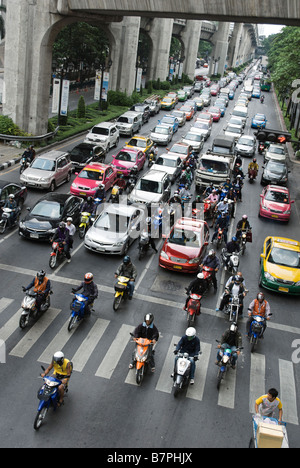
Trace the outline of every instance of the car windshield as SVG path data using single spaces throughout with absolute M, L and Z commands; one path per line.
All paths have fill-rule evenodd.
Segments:
M 265 200 L 279 203 L 288 204 L 289 202 L 289 198 L 287 194 L 287 193 L 270 190 L 268 190 L 265 197 Z
M 242 129 L 240 127 L 232 126 L 228 125 L 226 129 L 227 132 L 234 133 L 242 133 Z
M 198 119 L 209 120 L 211 119 L 211 115 L 210 114 L 200 113 L 200 115 L 196 118 Z
M 168 117 L 164 117 L 161 121 L 162 123 L 166 123 L 171 124 L 173 125 L 174 121 L 174 119 Z
M 56 202 L 50 201 L 42 201 L 35 205 L 31 212 L 31 215 L 53 219 L 59 219 L 63 211 L 63 204 L 60 204 Z
M 227 174 L 228 170 L 228 164 L 224 162 L 207 160 L 203 158 L 202 157 L 199 164 L 200 164 L 199 170 L 216 173 L 222 173 Z
M 183 111 L 187 112 L 191 112 L 191 107 L 185 106 L 184 106 L 180 109 Z
M 34 160 L 31 166 L 31 168 L 47 171 L 53 172 L 55 169 L 55 161 L 52 161 L 48 159 L 38 158 Z
M 169 239 L 169 243 L 175 244 L 188 247 L 200 247 L 201 243 L 200 232 L 194 232 L 189 230 L 178 228 L 175 227 L 171 234 Z
M 238 141 L 238 144 L 248 146 L 253 146 L 253 140 L 249 138 L 245 137 L 241 137 Z
M 172 167 L 176 167 L 176 160 L 160 157 L 159 157 L 156 162 L 155 164 L 163 166 Z
M 265 116 L 260 114 L 256 114 L 254 118 L 254 119 L 259 121 L 263 121 L 265 120 Z
M 142 112 L 143 114 L 144 110 L 144 107 L 142 106 L 135 105 L 134 107 L 135 111 L 140 112 Z
M 136 160 L 136 154 L 124 151 L 120 151 L 116 157 L 114 158 L 121 161 L 130 162 L 135 162 Z
M 267 170 L 271 172 L 280 174 L 285 172 L 286 168 L 286 166 L 285 165 L 280 163 L 273 160 L 270 160 L 267 164 L 265 168 Z
M 202 140 L 202 136 L 194 133 L 192 133 L 191 132 L 187 134 L 184 138 L 184 139 L 192 141 L 194 141 L 198 142 Z
M 243 126 L 243 124 L 242 120 L 233 117 L 233 118 L 230 119 L 228 123 L 231 124 L 242 126 Z
M 161 182 L 145 179 L 144 180 L 143 178 L 139 180 L 137 186 L 137 190 L 159 194 L 162 193 L 162 186 Z
M 247 117 L 247 112 L 240 110 L 233 110 L 233 115 L 243 117 Z
M 169 97 L 167 97 L 162 100 L 167 103 L 173 102 L 171 101 L 173 100 Z
M 270 146 L 267 151 L 273 153 L 277 154 L 281 154 L 284 155 L 285 153 L 284 148 L 279 147 L 270 145 Z
M 147 145 L 146 140 L 142 140 L 134 138 L 133 138 L 129 141 L 128 146 L 130 146 L 144 148 L 146 148 Z
M 214 152 L 212 153 L 225 154 L 231 154 L 230 148 L 223 147 L 221 146 L 222 147 L 215 145 L 213 145 L 212 151 Z
M 126 233 L 128 228 L 130 218 L 129 217 L 117 214 L 104 212 L 99 218 L 98 218 L 94 225 L 96 228 L 101 230 L 119 233 Z
M 194 123 L 194 127 L 202 129 L 208 130 L 209 126 L 209 125 L 204 122 L 197 121 Z
M 184 114 L 182 113 L 184 112 L 177 111 L 173 111 L 173 115 L 177 117 L 178 118 L 182 118 Z
M 91 132 L 91 133 L 95 134 L 104 135 L 109 135 L 109 129 L 107 128 L 100 127 L 94 126 Z
M 278 247 L 274 247 L 271 252 L 268 258 L 268 262 L 275 264 L 292 268 L 295 268 L 300 269 L 300 252 L 284 249 Z
M 124 123 L 129 123 L 129 118 L 127 117 L 120 116 L 117 121 L 117 122 Z
M 80 173 L 79 176 L 80 178 L 97 181 L 102 181 L 103 179 L 103 171 L 96 171 L 87 169 L 83 169 Z
M 163 126 L 159 127 L 155 127 L 154 132 L 154 133 L 163 134 L 168 134 L 169 132 L 169 131 L 168 127 L 164 127 Z
M 182 155 L 186 155 L 188 152 L 188 147 L 186 146 L 176 144 L 171 148 L 170 152 L 177 153 Z

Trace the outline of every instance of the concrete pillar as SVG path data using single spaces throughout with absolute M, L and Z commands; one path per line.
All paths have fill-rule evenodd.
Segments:
M 242 41 L 243 24 L 241 23 L 235 23 L 233 31 L 233 34 L 230 43 L 229 49 L 230 49 L 228 61 L 228 66 L 230 67 L 234 67 L 238 66 L 241 62 L 238 58 L 240 55 L 241 39 Z
M 148 66 L 149 69 L 147 74 L 149 80 L 158 79 L 158 77 L 161 81 L 165 81 L 168 76 L 169 68 L 169 57 L 172 34 L 173 26 L 173 19 L 157 18 L 152 22 L 151 29 L 149 32 L 149 36 L 152 42 L 152 51 Z
M 195 76 L 195 66 L 199 45 L 201 30 L 202 21 L 192 20 L 188 20 L 184 29 L 181 35 L 181 38 L 184 45 L 184 53 L 185 59 L 183 65 L 183 70 L 185 74 L 189 76 L 189 78 L 193 80 Z
M 224 71 L 227 55 L 229 41 L 230 23 L 219 23 L 218 30 L 214 35 L 212 41 L 214 45 L 211 56 L 212 60 L 210 62 L 209 75 L 216 74 L 224 75 Z

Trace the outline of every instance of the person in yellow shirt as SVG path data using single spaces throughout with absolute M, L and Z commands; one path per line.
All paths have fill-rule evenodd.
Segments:
M 253 173 L 253 177 L 256 179 L 259 168 L 259 164 L 258 166 L 257 162 L 255 157 L 250 164 L 249 162 L 248 169 L 248 174 L 250 178 L 251 173 Z
M 278 391 L 274 388 L 269 389 L 267 394 L 260 397 L 255 401 L 255 410 L 256 414 L 260 414 L 263 416 L 272 417 L 274 418 L 275 413 L 278 408 L 279 412 L 278 421 L 281 422 L 282 420 L 282 413 L 283 413 L 281 400 L 278 397 Z
M 58 407 L 62 405 L 65 391 L 67 387 L 71 376 L 72 370 L 72 365 L 70 361 L 64 357 L 64 355 L 60 350 L 53 355 L 52 363 L 49 366 L 45 371 L 45 373 L 41 374 L 41 377 L 46 377 L 53 368 L 54 371 L 52 376 L 62 381 L 61 385 L 58 387 L 60 399 L 59 397 Z

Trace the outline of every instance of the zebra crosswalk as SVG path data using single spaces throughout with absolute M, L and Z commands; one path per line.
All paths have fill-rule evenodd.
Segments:
M 72 357 L 67 356 L 72 360 L 75 372 L 82 372 L 92 356 L 96 364 L 94 368 L 95 378 L 103 378 L 109 380 L 115 375 L 119 376 L 117 369 L 119 363 L 123 369 L 128 366 L 134 346 L 130 341 L 129 333 L 133 331 L 133 325 L 122 324 L 116 332 L 109 330 L 110 336 L 110 344 L 104 353 L 95 352 L 96 348 L 102 345 L 103 336 L 107 332 L 112 321 L 101 318 L 97 318 L 83 334 L 82 340 Z M 268 369 L 267 362 L 268 357 L 259 353 L 244 352 L 243 358 L 238 360 L 238 365 L 236 370 L 229 369 L 225 379 L 221 386 L 218 395 L 216 389 L 217 405 L 233 410 L 236 406 L 237 398 L 240 398 L 238 386 L 241 379 L 245 380 L 245 374 L 249 371 L 247 378 L 249 382 L 249 412 L 253 414 L 255 400 L 266 391 Z M 201 354 L 197 363 L 195 384 L 186 389 L 186 398 L 201 402 L 205 400 L 211 391 L 211 386 L 216 384 L 217 367 L 213 364 L 216 358 L 216 348 L 210 343 L 201 340 Z M 273 375 L 277 375 L 276 382 L 284 408 L 284 420 L 297 426 L 299 423 L 297 402 L 298 398 L 294 370 L 294 364 L 290 361 L 278 359 L 278 374 L 272 367 L 272 383 Z M 167 394 L 172 394 L 173 382 L 170 376 L 173 370 L 174 360 L 174 343 L 179 342 L 180 336 L 163 335 L 157 345 L 158 350 L 156 360 L 156 372 L 153 380 L 156 391 Z M 51 326 L 60 313 L 60 309 L 50 308 L 40 319 L 27 329 L 21 332 L 19 341 L 13 345 L 12 349 L 7 348 L 8 355 L 18 358 L 25 358 Z M 67 328 L 69 318 L 55 334 L 51 336 L 42 353 L 39 342 L 37 362 L 47 364 L 51 361 L 54 351 L 65 348 L 76 331 L 76 327 L 69 332 Z M 0 329 L 0 340 L 7 342 L 19 328 L 20 308 Z M 124 384 L 136 386 L 134 370 L 127 370 Z M 3 297 L 0 301 L 0 314 L 4 313 L 5 309 L 14 301 Z

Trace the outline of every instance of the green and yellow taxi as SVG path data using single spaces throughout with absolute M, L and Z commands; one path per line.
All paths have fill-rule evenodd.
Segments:
M 161 109 L 167 110 L 171 110 L 175 108 L 176 102 L 176 100 L 171 96 L 165 96 L 161 101 Z
M 261 270 L 260 271 L 259 285 L 270 290 L 291 295 L 300 295 L 300 242 L 292 239 L 274 236 L 268 236 L 265 240 L 263 246 L 263 250 L 261 254 L 260 263 Z

